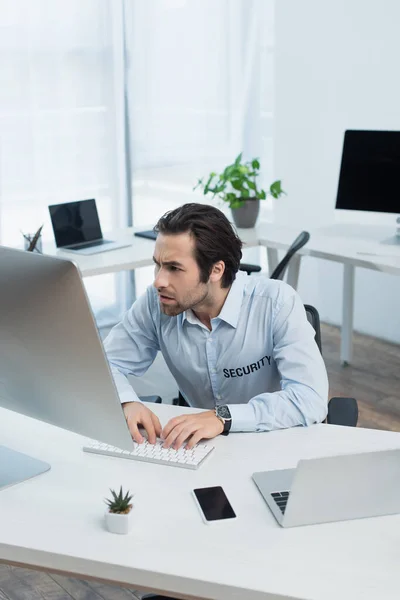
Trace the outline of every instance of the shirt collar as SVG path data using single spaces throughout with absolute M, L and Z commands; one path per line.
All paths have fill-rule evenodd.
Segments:
M 236 278 L 233 283 L 226 298 L 225 302 L 219 314 L 216 318 L 224 321 L 236 329 L 238 323 L 241 306 L 243 298 L 243 293 L 245 284 L 247 277 L 246 273 L 238 271 Z M 182 313 L 182 325 L 186 320 L 190 323 L 195 324 L 199 324 L 199 322 L 192 310 L 188 309 Z

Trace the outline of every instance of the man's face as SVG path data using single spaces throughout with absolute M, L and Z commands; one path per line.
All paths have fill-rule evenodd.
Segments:
M 200 272 L 194 256 L 195 243 L 189 233 L 173 235 L 158 234 L 153 259 L 155 263 L 155 276 L 154 285 L 158 292 L 162 312 L 170 316 L 175 316 L 187 310 L 207 301 L 209 294 L 209 283 L 200 283 Z

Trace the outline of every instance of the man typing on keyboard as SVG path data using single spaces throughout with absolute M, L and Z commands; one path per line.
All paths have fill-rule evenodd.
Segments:
M 302 303 L 296 292 L 287 284 L 261 276 L 252 278 L 239 271 L 242 244 L 226 217 L 216 207 L 191 203 L 167 213 L 158 221 L 155 229 L 158 233 L 154 251 L 155 279 L 144 295 L 136 300 L 121 322 L 112 329 L 104 344 L 132 437 L 138 443 L 145 441 L 138 427 L 144 427 L 149 442 L 154 444 L 159 436 L 167 448 L 193 447 L 201 440 L 232 432 L 258 432 L 297 426 L 305 426 L 325 420 L 327 410 L 328 385 L 326 370 Z M 187 414 L 171 419 L 163 429 L 156 415 L 140 401 L 127 379 L 127 375 L 143 376 L 160 350 L 188 405 L 207 410 L 196 414 Z

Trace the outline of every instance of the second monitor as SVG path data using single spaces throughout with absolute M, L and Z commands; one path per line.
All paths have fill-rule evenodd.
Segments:
M 336 209 L 388 213 L 400 215 L 400 131 L 356 130 L 345 130 L 336 204 Z M 396 235 L 389 240 L 385 240 L 386 243 L 400 243 L 400 224 L 398 219 L 398 229 Z

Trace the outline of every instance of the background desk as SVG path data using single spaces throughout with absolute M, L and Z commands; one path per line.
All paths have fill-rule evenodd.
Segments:
M 342 263 L 344 267 L 343 279 L 342 328 L 341 347 L 341 360 L 344 364 L 351 362 L 354 302 L 354 276 L 356 267 L 366 268 L 400 276 L 400 247 L 388 246 L 352 237 L 342 237 L 335 233 L 335 228 L 310 230 L 311 238 L 307 245 L 292 259 L 288 271 L 287 282 L 296 289 L 298 281 L 301 257 L 310 256 Z M 130 243 L 129 247 L 90 256 L 80 256 L 76 254 L 61 252 L 60 256 L 72 258 L 79 266 L 84 277 L 135 269 L 154 264 L 152 259 L 154 245 L 153 241 L 133 236 L 133 228 L 110 233 L 110 238 Z M 248 247 L 262 246 L 267 249 L 270 273 L 278 263 L 278 250 L 288 248 L 299 233 L 298 229 L 283 227 L 270 223 L 261 222 L 255 229 L 239 229 L 238 234 Z M 54 254 L 57 252 L 53 246 L 47 246 L 44 251 Z
M 400 515 L 289 529 L 279 527 L 252 481 L 251 474 L 258 470 L 294 467 L 298 459 L 347 452 L 400 447 L 400 434 L 396 433 L 322 425 L 261 434 L 234 434 L 214 440 L 216 451 L 198 472 L 82 453 L 82 437 L 4 410 L 0 410 L 0 441 L 4 444 L 52 463 L 51 472 L 0 492 L 0 560 L 87 578 L 91 577 L 140 589 L 156 589 L 177 597 L 222 600 L 267 600 L 289 598 L 315 600 L 399 600 Z M 105 532 L 103 525 L 104 499 L 109 489 L 122 484 L 135 492 L 135 529 L 129 536 L 119 536 Z M 207 526 L 203 524 L 190 492 L 195 487 L 222 484 L 239 517 L 235 522 Z M 162 405 L 153 407 L 163 422 L 185 409 Z

